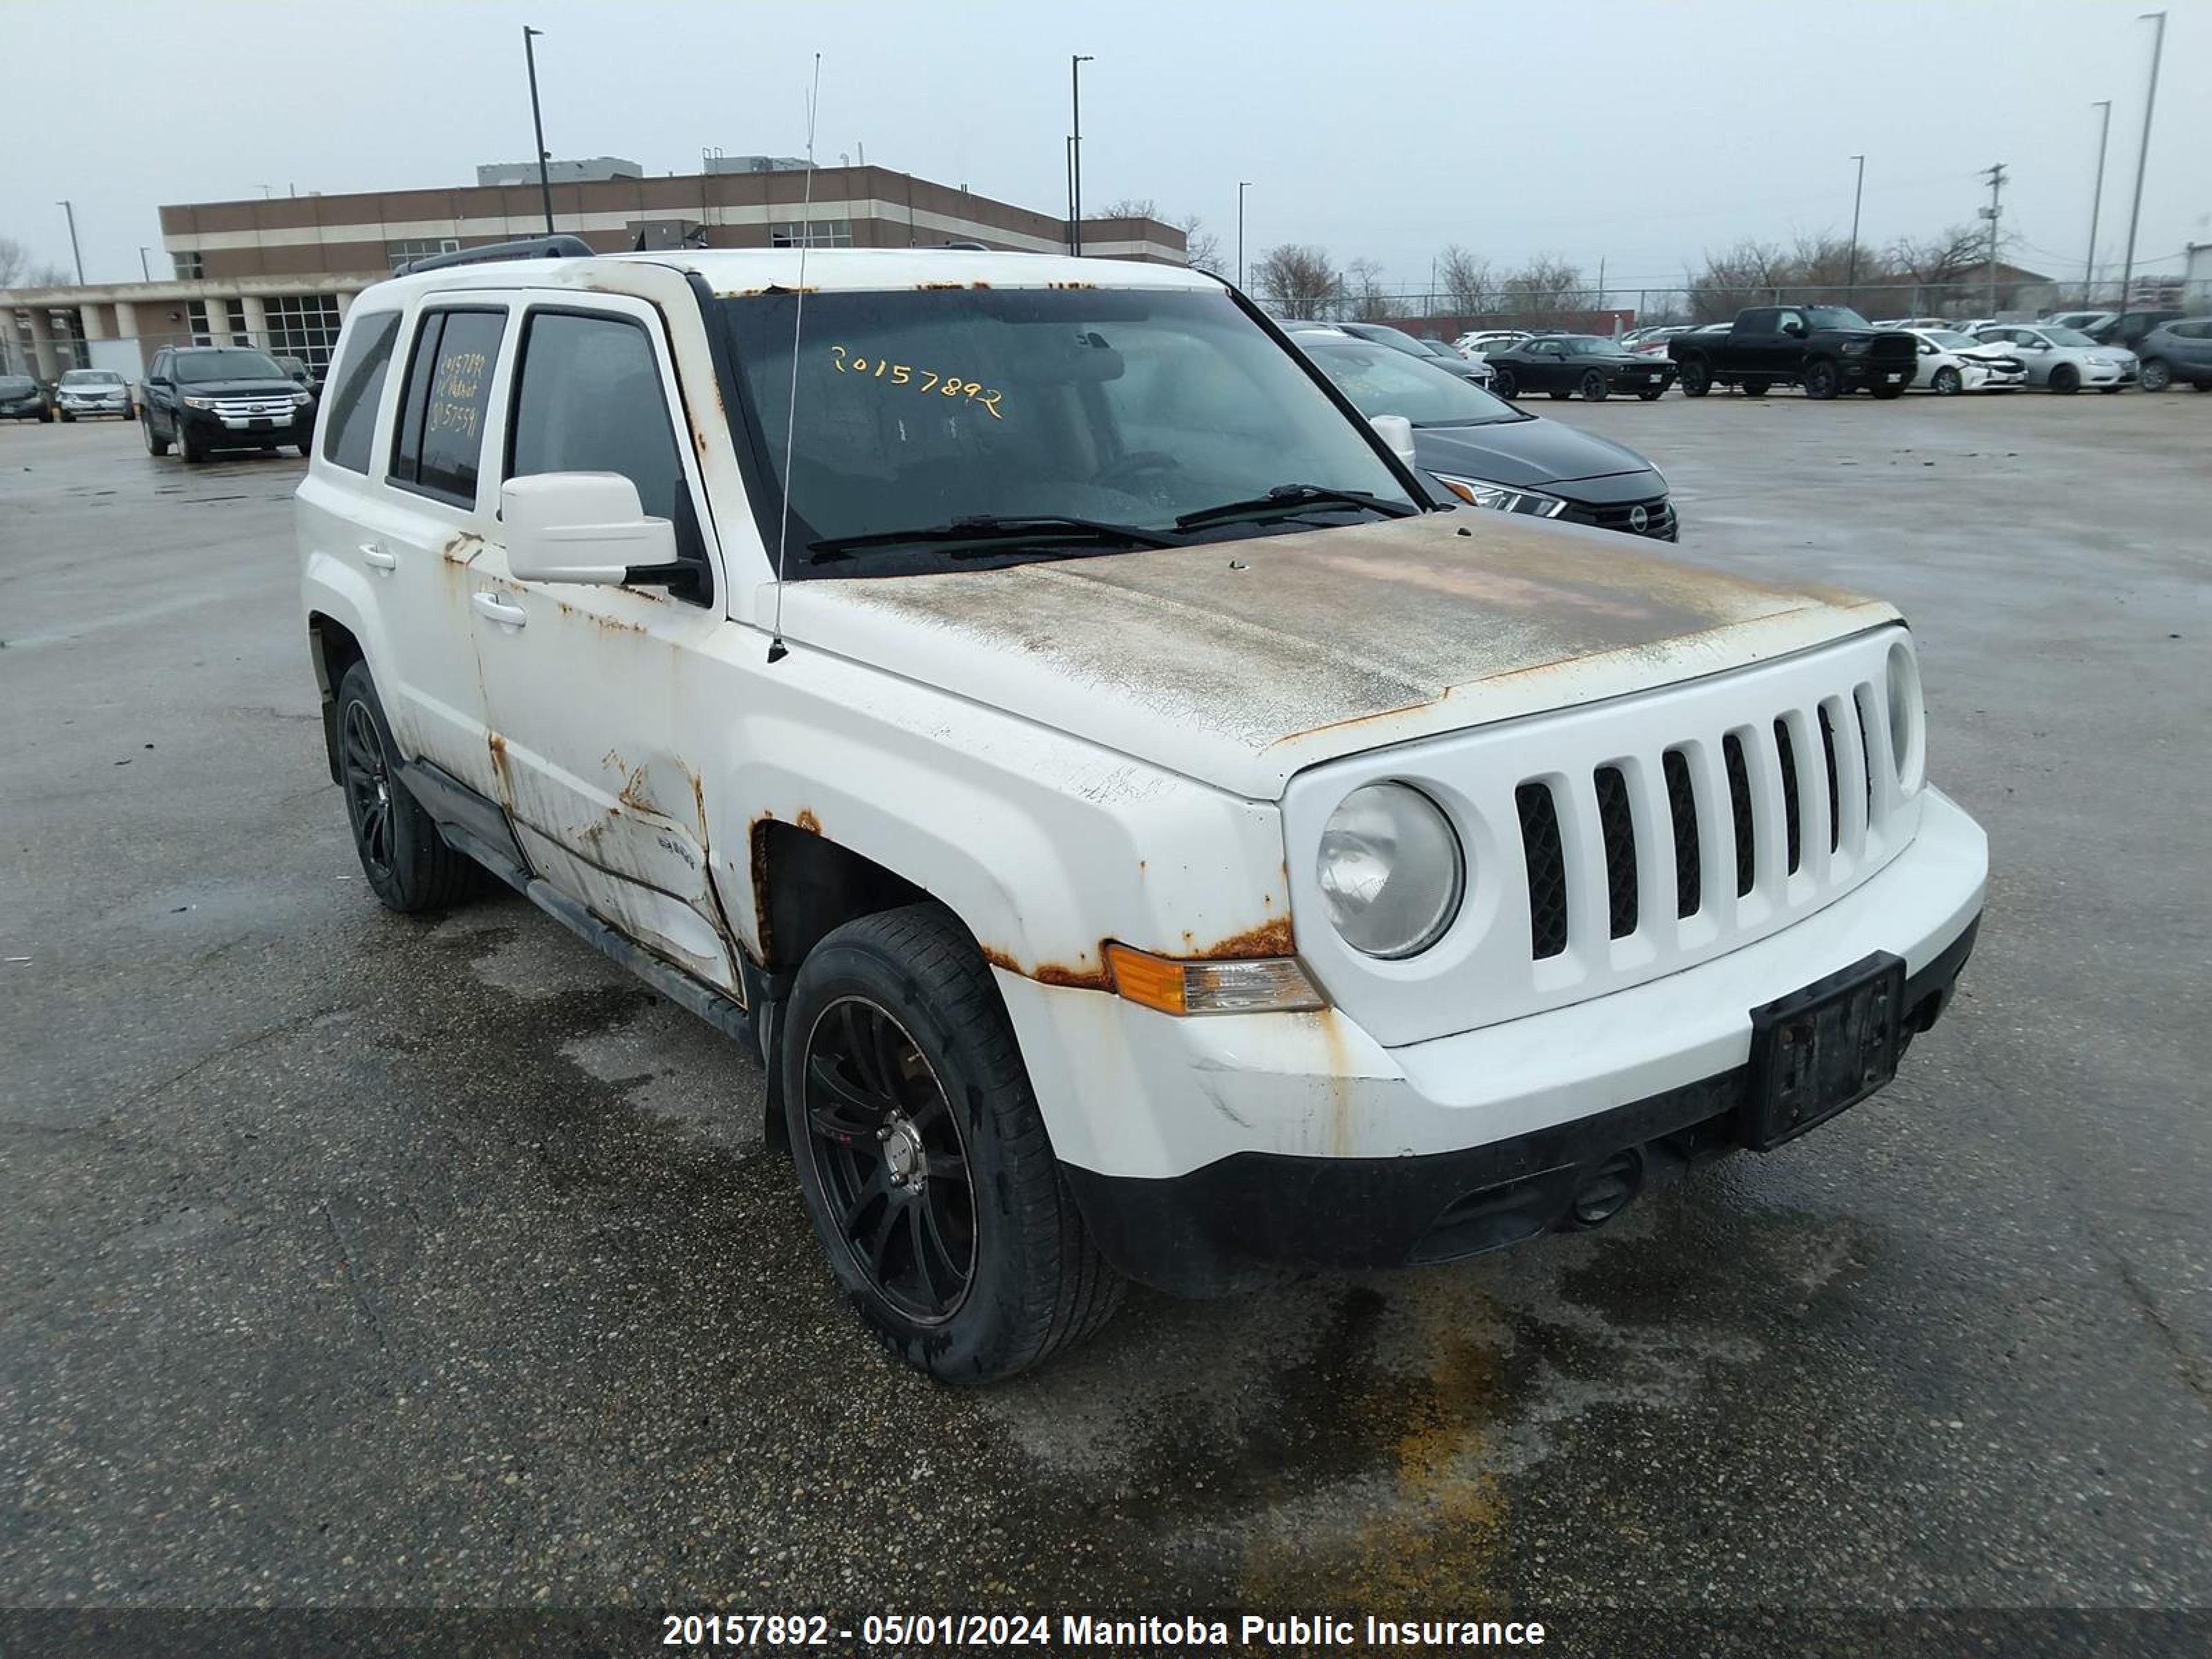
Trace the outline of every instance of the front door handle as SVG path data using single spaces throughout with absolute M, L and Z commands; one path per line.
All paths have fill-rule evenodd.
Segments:
M 374 568 L 385 571 L 395 570 L 398 562 L 396 556 L 383 548 L 379 543 L 361 544 L 358 550 L 365 563 Z
M 518 628 L 526 625 L 527 613 L 523 607 L 505 602 L 495 593 L 485 591 L 477 591 L 471 594 L 471 605 L 483 617 L 504 625 Z

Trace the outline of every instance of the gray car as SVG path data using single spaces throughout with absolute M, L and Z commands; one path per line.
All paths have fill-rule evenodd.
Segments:
M 2177 382 L 2190 384 L 2199 392 L 2212 390 L 2212 315 L 2166 322 L 2143 337 L 2137 345 L 2142 388 L 2147 392 L 2160 392 Z
M 2002 347 L 2026 368 L 2029 383 L 2061 393 L 2072 393 L 2087 387 L 2110 394 L 2137 383 L 2138 366 L 2136 354 L 2121 347 L 2103 346 L 2078 331 L 2047 325 L 1988 325 L 1970 331 L 1980 342 Z

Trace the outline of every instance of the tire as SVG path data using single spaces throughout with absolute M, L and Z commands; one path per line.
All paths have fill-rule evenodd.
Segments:
M 64 423 L 74 423 L 76 417 L 73 412 L 65 410 L 59 412 L 59 419 Z
M 1905 389 L 1904 384 L 1883 384 L 1869 386 L 1868 390 L 1876 400 L 1886 401 L 1895 400 L 1902 396 Z
M 155 422 L 149 414 L 141 423 L 143 438 L 146 450 L 149 456 L 161 457 L 167 455 L 170 447 L 169 441 L 158 435 Z
M 1519 393 L 1517 379 L 1510 368 L 1496 368 L 1494 372 L 1494 378 L 1492 389 L 1495 394 L 1504 399 L 1510 400 L 1516 398 Z
M 2172 378 L 2171 365 L 2161 358 L 2144 358 L 2140 366 L 2140 387 L 2145 392 L 2162 392 L 2170 388 Z
M 1964 390 L 1963 379 L 1959 370 L 1954 367 L 1947 366 L 1937 370 L 1931 381 L 1931 388 L 1938 396 L 1949 397 L 1960 395 Z
M 51 405 L 42 405 L 38 418 L 41 423 L 53 423 L 56 419 L 56 410 Z
M 1684 394 L 1691 398 L 1703 398 L 1710 392 L 1712 382 L 1709 366 L 1702 358 L 1686 356 L 1680 363 L 1678 384 Z
M 2101 395 L 2115 395 L 2124 390 L 2124 384 L 2117 384 L 2096 388 Z
M 1770 389 L 1771 380 L 1764 377 L 1747 377 L 1738 383 L 1745 395 L 1752 397 L 1765 397 Z
M 870 1331 L 897 1358 L 948 1383 L 983 1384 L 1017 1376 L 1097 1331 L 1118 1307 L 1125 1285 L 1092 1243 L 1054 1153 L 998 990 L 976 945 L 949 911 L 927 903 L 865 917 L 831 932 L 801 964 L 782 1023 L 785 1116 L 803 1200 L 839 1285 Z
M 2081 384 L 2080 371 L 2070 364 L 2061 364 L 2052 369 L 2049 380 L 2050 391 L 2063 395 L 2072 395 L 2079 391 Z
M 483 878 L 475 863 L 447 844 L 429 815 L 416 802 L 395 772 L 398 752 L 366 663 L 356 662 L 343 675 L 337 696 L 342 793 L 364 877 L 380 901 L 395 912 L 416 914 L 447 908 L 477 889 Z
M 312 442 L 301 442 L 293 446 L 301 459 L 311 459 L 313 448 Z
M 1838 397 L 1842 388 L 1841 377 L 1834 363 L 1828 360 L 1816 358 L 1806 366 L 1802 382 L 1805 394 L 1814 400 L 1830 400 Z
M 1578 384 L 1577 392 L 1583 400 L 1589 402 L 1604 402 L 1609 395 L 1611 388 L 1606 376 L 1601 370 L 1591 369 L 1584 373 Z
M 180 420 L 175 426 L 174 436 L 179 453 L 182 460 L 188 465 L 203 465 L 209 458 L 209 452 L 197 445 L 191 434 L 189 428 Z
M 126 422 L 136 421 L 138 417 L 134 405 L 127 402 L 120 417 Z
M 1649 402 L 1658 400 L 1663 394 L 1665 388 L 1663 385 L 1656 387 L 1648 387 L 1639 390 L 1637 394 L 1639 400 Z

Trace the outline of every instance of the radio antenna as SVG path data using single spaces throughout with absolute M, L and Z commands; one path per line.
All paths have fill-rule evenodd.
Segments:
M 812 239 L 811 205 L 815 169 L 815 137 L 822 54 L 814 54 L 813 76 L 807 100 L 806 172 L 801 220 L 799 267 L 795 294 L 793 331 L 787 409 L 787 433 L 776 562 L 776 583 L 771 641 L 766 659 L 773 665 L 788 654 L 781 630 L 786 561 L 791 517 L 791 483 L 794 461 L 795 422 L 808 254 Z

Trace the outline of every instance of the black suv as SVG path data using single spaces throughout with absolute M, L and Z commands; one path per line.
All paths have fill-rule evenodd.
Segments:
M 173 441 L 185 463 L 198 463 L 217 450 L 271 449 L 290 444 L 304 458 L 311 453 L 316 402 L 267 353 L 250 348 L 221 347 L 166 348 L 157 352 L 146 375 L 142 430 L 149 453 L 165 455 Z

